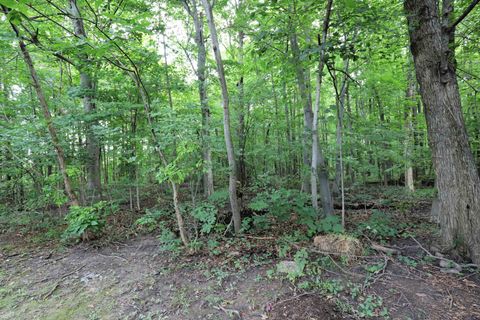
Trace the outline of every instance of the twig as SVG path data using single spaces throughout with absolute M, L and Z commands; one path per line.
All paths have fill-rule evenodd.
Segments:
M 224 312 L 228 315 L 233 314 L 234 314 L 238 317 L 235 319 L 243 319 L 240 312 L 238 310 L 225 308 L 219 305 L 220 306 L 213 306 L 214 309 L 220 310 Z
M 245 238 L 259 240 L 276 240 L 276 238 L 275 237 L 267 236 L 263 237 L 247 235 L 244 235 Z
M 230 228 L 232 224 L 233 220 L 233 218 L 232 218 L 226 228 L 223 234 L 224 238 L 226 234 Z
M 62 276 L 56 283 L 53 287 L 48 293 L 44 295 L 42 299 L 45 300 L 54 293 L 55 290 L 59 287 L 62 280 L 71 275 L 79 271 L 86 266 L 84 265 L 75 270 Z
M 105 255 L 100 253 L 96 253 L 100 256 L 108 258 L 117 258 L 125 261 L 128 262 L 128 260 L 127 259 L 120 256 L 112 255 Z
M 397 249 L 386 247 L 375 243 L 371 243 L 371 248 L 375 250 L 383 252 L 389 254 L 396 255 L 400 255 L 401 253 L 401 251 Z
M 314 292 L 306 292 L 298 295 L 294 295 L 294 296 L 277 302 L 271 305 L 271 309 L 272 309 L 276 306 L 284 303 L 290 301 L 295 300 L 300 297 L 307 295 L 311 295 L 316 293 Z
M 342 268 L 331 256 L 331 255 L 328 254 L 328 256 L 331 260 L 340 270 L 341 271 L 345 274 L 355 277 L 362 277 L 361 275 L 353 273 L 349 271 Z

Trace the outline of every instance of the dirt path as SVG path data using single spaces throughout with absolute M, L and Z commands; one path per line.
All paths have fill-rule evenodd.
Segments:
M 152 237 L 145 237 L 112 247 L 97 250 L 86 246 L 78 246 L 61 253 L 52 253 L 45 251 L 11 257 L 2 262 L 0 272 L 0 319 L 192 319 L 228 319 L 240 312 L 244 319 L 261 319 L 264 306 L 289 291 L 288 286 L 280 281 L 263 279 L 267 266 L 247 268 L 235 274 L 210 267 L 201 257 L 177 257 L 174 264 L 174 254 L 160 251 L 158 241 Z
M 10 256 L 4 254 L 0 267 L 0 319 L 20 320 L 25 319 L 88 319 L 245 319 L 320 319 L 351 319 L 359 316 L 358 310 L 367 311 L 375 302 L 358 301 L 353 302 L 351 285 L 362 286 L 363 278 L 356 282 L 340 270 L 321 275 L 327 284 L 328 280 L 341 281 L 345 289 L 337 294 L 326 293 L 320 294 L 299 290 L 289 281 L 267 276 L 267 271 L 275 268 L 276 262 L 268 252 L 260 253 L 236 252 L 233 247 L 228 254 L 216 257 L 200 255 L 178 255 L 162 251 L 156 237 L 142 237 L 122 243 L 116 243 L 98 250 L 90 245 L 82 245 L 55 251 L 46 249 Z M 480 286 L 476 276 L 458 276 L 441 273 L 434 265 L 407 266 L 394 257 L 389 257 L 386 268 L 369 280 L 370 285 L 364 289 L 364 294 L 383 298 L 382 308 L 372 309 L 372 318 L 383 319 L 378 312 L 384 307 L 388 308 L 390 319 L 480 319 Z M 379 264 L 381 260 L 357 261 L 356 265 L 349 266 L 349 272 L 365 276 L 365 265 Z M 356 311 L 348 316 L 340 311 L 343 307 L 353 307 Z

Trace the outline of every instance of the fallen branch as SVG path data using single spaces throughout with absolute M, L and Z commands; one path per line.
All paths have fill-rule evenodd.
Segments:
M 417 240 L 412 236 L 410 236 L 418 245 L 427 255 L 428 257 L 442 261 L 446 262 L 446 265 L 445 263 L 441 264 L 441 267 L 445 267 L 448 265 L 453 266 L 455 270 L 456 269 L 460 271 L 461 271 L 462 268 L 478 268 L 480 267 L 476 264 L 471 264 L 473 263 L 467 264 L 459 264 L 452 260 L 439 256 L 431 254 L 427 249 L 422 246 L 418 240 Z M 453 272 L 447 271 L 442 271 L 447 273 L 451 273 Z
M 258 236 L 244 235 L 245 238 L 257 240 L 276 240 L 276 238 L 271 236 L 266 236 L 262 237 Z
M 128 262 L 129 261 L 125 258 L 120 256 L 114 255 L 105 255 L 100 253 L 96 253 L 100 256 L 108 258 L 116 258 L 126 261 L 124 262 Z
M 233 313 L 236 317 L 235 319 L 239 320 L 243 319 L 240 312 L 237 310 L 233 309 L 225 308 L 221 306 L 213 306 L 214 309 L 220 310 L 224 312 L 229 316 L 231 316 Z
M 387 254 L 396 255 L 401 255 L 401 251 L 397 249 L 392 248 L 383 246 L 375 243 L 371 243 L 371 248 L 377 251 L 383 252 Z

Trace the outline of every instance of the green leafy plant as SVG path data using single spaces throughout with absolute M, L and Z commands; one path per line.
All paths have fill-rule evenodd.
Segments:
M 398 256 L 398 260 L 404 264 L 410 267 L 415 268 L 418 264 L 419 263 L 415 260 L 411 258 L 404 256 Z
M 229 194 L 228 189 L 223 189 L 213 192 L 208 198 L 208 202 L 212 204 L 218 208 L 223 207 L 228 203 L 229 199 Z
M 341 219 L 340 217 L 335 215 L 331 215 L 320 220 L 318 226 L 318 230 L 319 232 L 328 233 L 341 233 L 343 232 L 343 228 L 341 224 Z
M 146 213 L 141 217 L 136 220 L 134 224 L 136 226 L 147 229 L 147 231 L 151 232 L 156 229 L 159 225 L 159 220 L 163 217 L 167 215 L 167 212 L 162 210 L 146 209 L 145 211 Z
M 191 212 L 192 217 L 201 223 L 200 233 L 205 234 L 209 234 L 214 228 L 216 224 L 216 220 L 217 218 L 218 212 L 217 208 L 213 205 L 207 202 L 203 202 L 194 208 Z
M 294 261 L 297 267 L 295 271 L 293 272 L 289 272 L 288 277 L 292 281 L 299 277 L 300 277 L 305 274 L 304 273 L 306 267 L 309 261 L 309 256 L 307 250 L 304 248 L 297 251 L 294 256 Z
M 372 214 L 367 221 L 363 222 L 359 224 L 357 229 L 357 233 L 364 234 L 373 239 L 378 240 L 384 240 L 398 236 L 398 231 L 396 227 L 394 227 L 390 217 L 386 213 L 376 210 L 374 210 Z
M 308 195 L 297 190 L 294 190 L 281 188 L 262 192 L 258 194 L 251 201 L 248 206 L 252 210 L 260 214 L 253 217 L 255 227 L 268 228 L 269 226 L 267 222 L 275 221 L 284 222 L 296 215 L 295 222 L 300 225 L 303 225 L 307 227 L 307 233 L 311 236 L 317 232 L 317 215 L 310 204 L 310 200 Z M 259 218 L 263 216 L 264 218 Z
M 103 229 L 106 223 L 106 217 L 116 211 L 116 207 L 104 201 L 101 201 L 91 206 L 72 206 L 69 211 L 69 212 L 65 218 L 68 224 L 67 229 L 63 232 L 62 237 L 63 241 L 73 240 L 77 241 L 81 239 L 83 240 L 87 240 L 92 236 L 98 235 Z
M 319 281 L 317 285 L 321 291 L 327 294 L 333 295 L 337 295 L 344 290 L 344 286 L 342 284 L 340 280 L 334 279 L 333 280 L 329 280 Z
M 368 295 L 363 302 L 359 303 L 358 308 L 358 313 L 361 318 L 366 318 L 378 316 L 387 317 L 388 315 L 388 310 L 386 307 L 382 308 L 383 304 L 383 300 L 381 297 L 377 296 Z
M 182 245 L 182 243 L 180 239 L 175 235 L 175 233 L 170 230 L 162 223 L 160 223 L 161 233 L 158 237 L 158 238 L 160 242 L 160 249 L 164 251 L 168 251 L 177 252 L 179 251 Z

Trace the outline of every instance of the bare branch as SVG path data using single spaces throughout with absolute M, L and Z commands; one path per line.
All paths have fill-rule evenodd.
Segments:
M 465 10 L 449 28 L 450 31 L 454 30 L 455 27 L 467 17 L 467 16 L 474 8 L 480 1 L 480 0 L 473 0 L 470 4 Z

